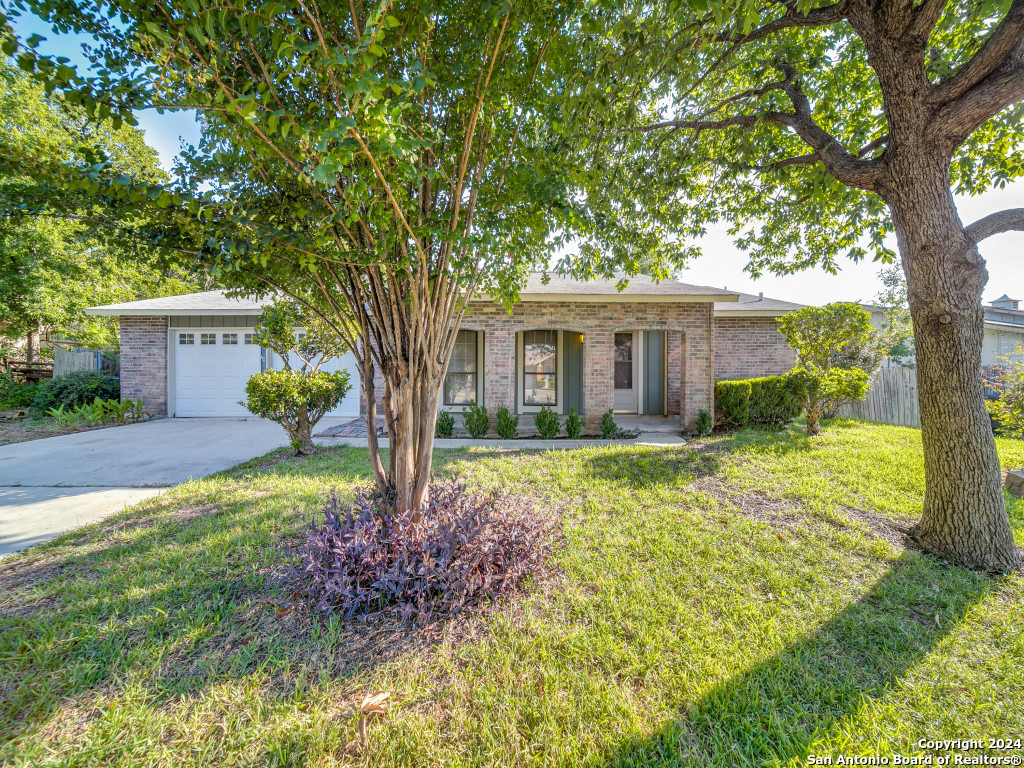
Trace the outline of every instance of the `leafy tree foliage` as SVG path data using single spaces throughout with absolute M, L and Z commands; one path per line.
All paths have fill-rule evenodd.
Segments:
M 1018 345 L 1010 355 L 998 357 L 999 362 L 987 383 L 997 394 L 997 399 L 987 401 L 988 410 L 998 423 L 997 431 L 1001 434 L 1016 437 L 1024 436 L 1024 346 Z
M 797 363 L 790 375 L 795 379 L 805 413 L 808 436 L 821 434 L 820 421 L 824 414 L 850 403 L 863 400 L 872 374 L 888 348 L 872 328 L 870 315 L 854 303 L 834 303 L 821 307 L 806 307 L 786 315 L 780 323 L 779 330 L 797 354 Z
M 91 124 L 84 112 L 56 94 L 46 96 L 43 88 L 18 71 L 6 56 L 0 56 L 0 167 L 0 335 L 9 338 L 29 337 L 28 350 L 33 357 L 39 352 L 40 334 L 47 329 L 57 336 L 72 338 L 81 346 L 117 348 L 116 318 L 87 317 L 82 310 L 88 306 L 187 292 L 196 288 L 189 275 L 179 269 L 162 270 L 141 250 L 107 242 L 103 230 L 110 222 L 93 219 L 93 211 L 73 205 L 59 215 L 49 206 L 53 188 L 32 178 L 14 165 L 15 161 L 38 157 L 70 163 L 107 152 L 116 168 L 141 179 L 160 180 L 166 177 L 157 164 L 155 152 L 145 144 L 141 132 L 126 126 L 115 130 L 110 122 Z
M 960 219 L 951 192 L 975 194 L 1024 175 L 1024 126 L 1018 107 L 1024 97 L 1024 0 L 793 0 L 704 0 L 700 3 L 658 2 L 599 3 L 605 21 L 586 28 L 588 43 L 578 43 L 580 67 L 591 75 L 578 78 L 576 107 L 565 114 L 592 127 L 573 149 L 593 160 L 589 174 L 578 177 L 594 219 L 626 219 L 637 228 L 683 237 L 699 234 L 712 222 L 727 221 L 736 244 L 749 252 L 748 272 L 785 274 L 814 266 L 834 273 L 843 258 L 893 260 L 883 238 L 896 234 L 913 321 L 927 484 L 922 518 L 912 534 L 922 546 L 965 564 L 1001 570 L 1016 568 L 1020 559 L 1005 510 L 998 461 L 979 382 L 983 330 L 982 293 L 988 276 L 977 244 L 995 233 L 1024 229 L 1024 209 L 1008 209 L 966 225 Z M 603 182 L 616 178 L 610 195 Z
M 875 299 L 876 304 L 883 309 L 883 318 L 880 333 L 888 347 L 888 356 L 895 364 L 907 367 L 914 367 L 914 349 L 912 320 L 909 312 L 906 279 L 900 266 L 891 266 L 880 269 L 879 276 L 884 286 Z

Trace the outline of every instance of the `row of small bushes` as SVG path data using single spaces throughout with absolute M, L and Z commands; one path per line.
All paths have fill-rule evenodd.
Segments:
M 541 439 L 554 439 L 564 427 L 568 439 L 580 439 L 585 421 L 572 407 L 563 424 L 549 406 L 544 406 L 534 417 L 534 425 Z M 479 404 L 474 404 L 467 407 L 463 413 L 464 426 L 472 438 L 477 439 L 485 437 L 490 428 L 490 421 L 486 407 Z M 517 437 L 519 421 L 519 416 L 511 413 L 507 407 L 503 406 L 496 410 L 495 429 L 501 439 L 513 439 Z M 435 435 L 439 438 L 450 438 L 454 435 L 455 418 L 449 411 L 441 411 L 436 420 Z M 617 436 L 618 428 L 610 409 L 603 417 L 601 425 L 602 436 L 609 439 Z
M 716 424 L 720 426 L 734 426 L 739 427 L 752 424 L 785 424 L 795 419 L 801 415 L 801 382 L 797 377 L 788 374 L 780 376 L 774 376 L 740 380 L 721 380 L 715 382 L 715 400 Z

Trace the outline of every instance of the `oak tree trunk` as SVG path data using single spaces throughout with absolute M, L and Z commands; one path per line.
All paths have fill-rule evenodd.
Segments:
M 807 436 L 816 436 L 821 434 L 820 418 L 820 412 L 817 408 L 807 409 L 806 423 Z
M 1006 512 L 1000 479 L 1000 468 L 990 421 L 984 402 L 980 370 L 983 333 L 981 294 L 989 276 L 975 244 L 968 237 L 956 211 L 949 184 L 948 164 L 928 157 L 926 152 L 911 152 L 894 159 L 894 173 L 886 195 L 894 222 L 907 281 L 917 357 L 917 370 L 926 483 L 924 507 L 919 523 L 912 529 L 912 536 L 926 548 L 963 565 L 1002 572 L 1019 566 L 1020 558 Z

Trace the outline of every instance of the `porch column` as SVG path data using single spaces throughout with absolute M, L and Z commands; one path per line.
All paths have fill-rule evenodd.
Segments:
M 714 413 L 714 404 L 713 341 L 712 343 L 713 326 L 712 305 L 707 303 L 704 310 L 705 316 L 699 326 L 687 332 L 683 338 L 683 382 L 681 423 L 686 428 L 691 428 L 695 425 L 697 416 L 701 409 Z
M 583 380 L 585 423 L 588 430 L 599 430 L 603 414 L 614 406 L 614 333 L 607 331 L 589 330 L 584 333 L 583 346 L 583 355 L 584 361 Z
M 495 411 L 503 405 L 514 413 L 515 407 L 515 328 L 504 325 L 487 330 L 484 339 L 484 403 L 493 421 Z

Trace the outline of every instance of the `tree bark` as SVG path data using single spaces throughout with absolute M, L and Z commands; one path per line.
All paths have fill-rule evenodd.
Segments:
M 385 380 L 385 393 L 383 403 L 389 436 L 389 474 L 395 509 L 400 512 L 422 509 L 428 500 L 437 405 L 442 380 L 435 372 L 422 370 L 406 373 L 397 365 L 383 373 Z
M 892 214 L 906 277 L 915 338 L 926 485 L 923 515 L 911 534 L 922 546 L 965 566 L 1004 572 L 1020 566 L 1020 558 L 1006 512 L 993 433 L 984 401 L 980 370 L 984 320 L 981 297 L 988 276 L 983 259 L 961 223 L 949 187 L 949 164 L 920 148 L 896 154 L 885 196 Z
M 816 436 L 821 434 L 820 417 L 819 419 L 820 411 L 817 409 L 808 409 L 806 417 L 807 431 L 807 436 Z
M 306 407 L 302 406 L 299 410 L 295 424 L 285 426 L 291 439 L 291 443 L 296 456 L 302 456 L 312 454 L 315 448 L 311 434 L 314 424 L 310 421 Z
M 37 320 L 35 329 L 31 331 L 27 334 L 26 345 L 26 363 L 32 363 L 37 362 L 41 356 L 41 341 L 43 330 L 43 326 L 42 321 Z

